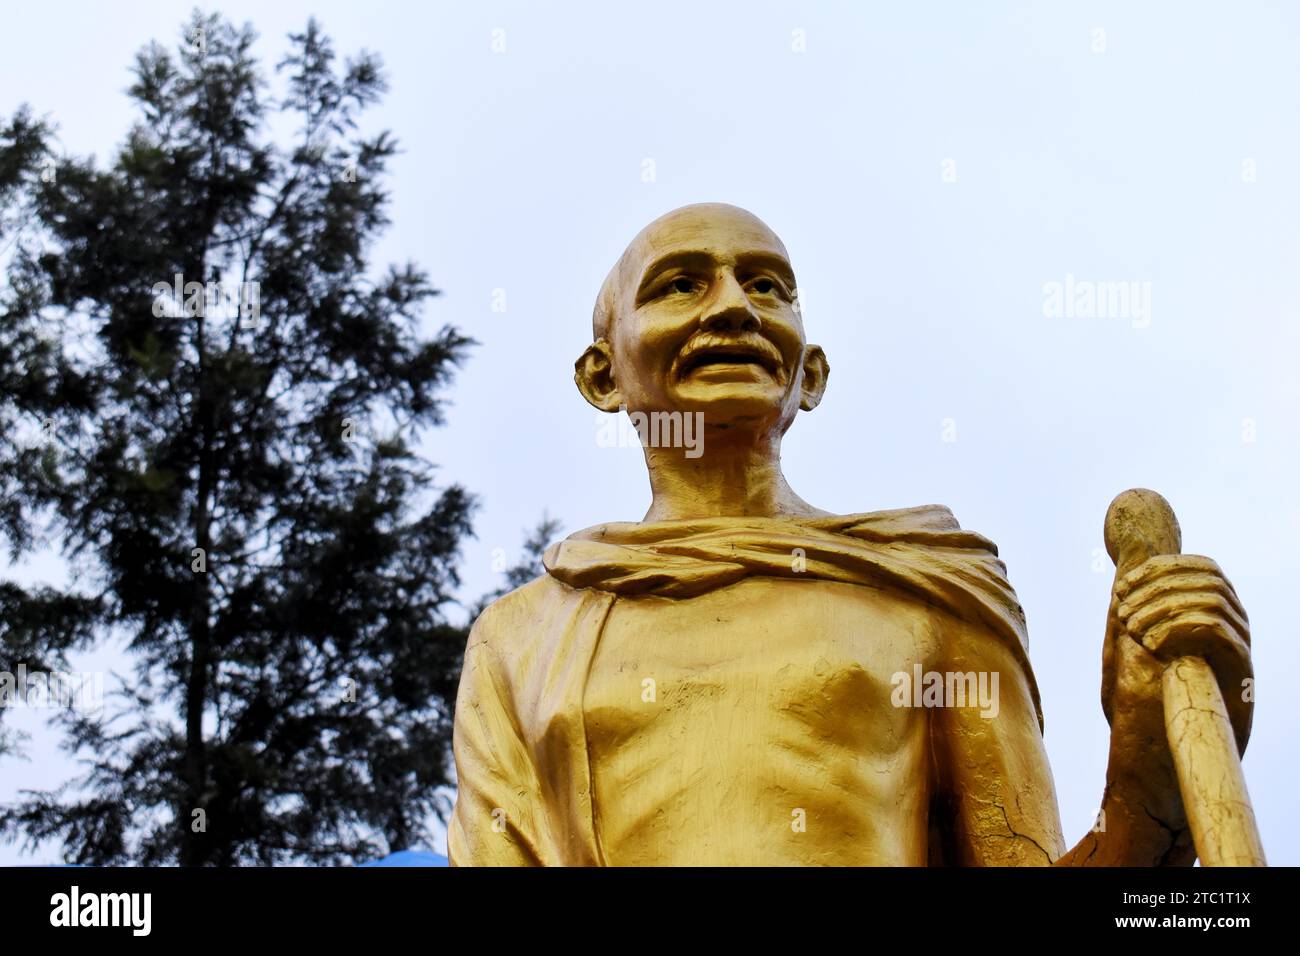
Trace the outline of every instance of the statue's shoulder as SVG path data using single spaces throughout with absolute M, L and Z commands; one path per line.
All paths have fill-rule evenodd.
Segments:
M 605 592 L 571 588 L 546 573 L 503 595 L 483 610 L 472 627 L 466 648 L 462 683 L 471 686 L 485 686 L 484 681 L 499 688 L 511 688 L 509 695 L 520 700 L 534 700 L 539 692 L 534 683 L 563 662 L 588 653 L 595 645 L 603 618 L 599 612 L 613 597 Z
M 550 575 L 542 574 L 534 579 L 499 596 L 484 608 L 475 621 L 474 629 L 496 629 L 506 625 L 522 616 L 525 616 L 541 602 L 546 600 L 548 590 L 546 582 Z
M 473 626 L 470 639 L 471 643 L 498 638 L 516 647 L 538 631 L 546 620 L 571 605 L 581 594 L 557 580 L 549 574 L 543 574 L 497 598 L 480 613 Z

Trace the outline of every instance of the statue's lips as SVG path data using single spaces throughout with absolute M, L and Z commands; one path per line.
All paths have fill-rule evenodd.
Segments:
M 713 368 L 743 366 L 756 366 L 770 373 L 775 373 L 779 365 L 779 361 L 762 349 L 741 345 L 734 346 L 721 346 L 699 349 L 688 354 L 682 361 L 680 367 L 680 374 L 683 378 L 703 368 Z

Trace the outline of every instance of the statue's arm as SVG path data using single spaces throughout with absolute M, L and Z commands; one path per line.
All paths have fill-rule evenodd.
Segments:
M 457 698 L 453 736 L 458 789 L 456 802 L 448 828 L 448 857 L 452 866 L 531 866 L 547 864 L 541 809 L 533 802 L 540 791 L 532 761 L 523 740 L 511 698 L 510 687 L 495 648 L 497 641 L 509 637 L 501 632 L 500 618 L 491 607 L 479 617 L 469 636 Z
M 965 865 L 1149 866 L 1191 864 L 1194 855 L 1173 772 L 1143 747 L 1137 737 L 1163 735 L 1163 725 L 1145 726 L 1127 719 L 1112 727 L 1111 756 L 1101 808 L 1094 825 L 1072 849 L 1065 853 L 1054 786 L 1035 710 L 1024 673 L 1009 648 L 978 626 L 954 622 L 947 631 L 945 669 L 999 674 L 997 716 L 982 716 L 980 707 L 941 708 L 932 712 L 932 738 L 935 756 L 934 807 L 942 848 L 931 859 Z
M 934 777 L 932 787 L 931 863 L 972 866 L 1041 866 L 1054 864 L 1064 852 L 1056 794 L 1029 684 L 1019 661 L 1004 643 L 982 628 L 949 618 L 945 628 L 943 673 L 982 673 L 991 692 L 993 675 L 997 674 L 997 695 L 990 694 L 992 706 L 984 707 L 968 700 L 966 706 L 937 708 L 930 711 Z
M 1061 862 L 1068 865 L 1192 865 L 1196 855 L 1169 740 L 1163 698 L 1164 674 L 1169 662 L 1188 652 L 1205 658 L 1217 677 L 1239 751 L 1244 751 L 1251 724 L 1252 698 L 1243 691 L 1253 677 L 1248 619 L 1235 590 L 1214 561 L 1200 555 L 1170 554 L 1152 557 L 1118 578 L 1112 593 L 1103 648 L 1102 705 L 1112 730 L 1105 792 L 1097 825 Z

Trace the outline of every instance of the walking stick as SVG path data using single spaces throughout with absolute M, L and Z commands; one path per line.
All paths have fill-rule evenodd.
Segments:
M 1162 679 L 1165 725 L 1183 801 L 1197 854 L 1203 866 L 1267 866 L 1243 773 L 1236 739 L 1213 671 L 1202 657 L 1186 655 L 1167 663 Z M 1105 517 L 1105 540 L 1108 553 L 1116 565 L 1117 579 L 1152 556 L 1181 553 L 1181 534 L 1177 520 L 1167 501 L 1154 491 L 1133 488 L 1115 497 Z

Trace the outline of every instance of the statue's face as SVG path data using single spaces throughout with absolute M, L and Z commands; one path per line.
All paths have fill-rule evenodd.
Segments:
M 801 406 L 811 408 L 818 402 L 825 379 L 825 360 L 817 346 L 807 347 L 796 296 L 795 278 L 783 244 L 759 219 L 735 207 L 713 204 L 686 207 L 657 220 L 634 241 L 620 268 L 617 307 L 608 335 L 612 391 L 602 407 L 625 405 L 630 411 L 702 411 L 708 425 L 768 424 L 786 428 Z

